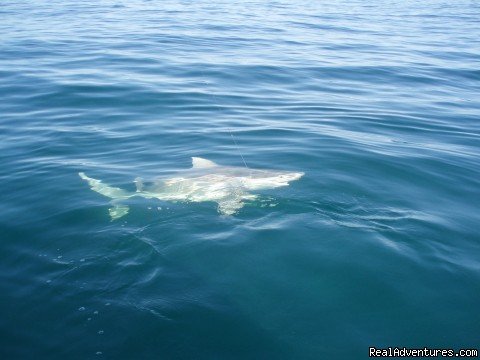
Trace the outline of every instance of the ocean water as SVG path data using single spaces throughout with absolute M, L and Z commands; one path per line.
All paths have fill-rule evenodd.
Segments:
M 0 359 L 366 359 L 369 347 L 478 348 L 480 329 L 480 191 L 480 5 L 479 1 L 219 1 L 64 1 L 3 1 L 0 6 L 0 177 L 2 187 L 0 209 Z M 129 215 L 110 221 L 108 199 L 90 190 L 78 175 L 78 171 L 126 189 L 134 190 L 133 179 L 165 177 L 190 166 L 194 155 L 226 165 L 242 166 L 242 154 L 249 167 L 305 172 L 305 176 L 287 187 L 259 192 L 260 197 L 232 216 L 221 216 L 213 203 L 174 203 L 151 199 L 131 199 Z

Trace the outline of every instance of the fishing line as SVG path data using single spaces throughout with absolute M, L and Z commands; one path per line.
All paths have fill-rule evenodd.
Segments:
M 243 155 L 230 127 L 226 127 L 234 144 L 236 149 L 242 160 L 245 167 L 249 170 L 251 170 L 250 169 L 247 164 Z M 220 113 L 221 107 L 219 103 L 216 98 L 215 94 L 212 92 L 211 94 L 209 91 L 209 94 L 212 98 L 217 112 Z M 210 85 L 210 83 L 207 79 L 202 69 L 201 71 L 204 79 L 203 83 Z

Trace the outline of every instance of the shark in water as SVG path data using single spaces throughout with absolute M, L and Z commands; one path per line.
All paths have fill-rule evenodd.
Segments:
M 300 179 L 304 174 L 303 172 L 292 172 L 272 170 L 265 170 L 223 166 L 199 157 L 192 157 L 192 168 L 191 168 L 170 178 L 153 182 L 150 186 L 145 186 L 140 178 L 135 179 L 136 191 L 131 192 L 105 184 L 98 180 L 89 177 L 80 171 L 79 176 L 88 182 L 91 189 L 111 199 L 112 208 L 108 210 L 113 221 L 129 213 L 129 208 L 121 202 L 132 197 L 138 196 L 146 198 L 155 198 L 166 201 L 201 202 L 208 201 L 218 203 L 218 212 L 225 215 L 233 215 L 243 206 L 245 200 L 252 200 L 256 198 L 250 191 L 269 189 L 286 186 L 292 181 Z

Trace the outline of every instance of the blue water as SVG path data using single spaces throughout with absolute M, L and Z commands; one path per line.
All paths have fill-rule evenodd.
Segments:
M 366 359 L 369 346 L 478 348 L 480 328 L 480 212 L 480 3 L 476 1 L 220 1 L 7 1 L 0 4 L 0 176 L 2 188 L 0 207 L 0 359 Z M 163 177 L 190 166 L 192 156 L 200 156 L 225 165 L 242 166 L 241 153 L 250 167 L 306 172 L 305 176 L 288 187 L 259 192 L 260 197 L 233 216 L 220 216 L 214 203 L 174 203 L 151 199 L 136 199 L 130 203 L 130 214 L 110 222 L 108 199 L 90 190 L 77 174 L 81 171 L 119 187 L 134 190 L 133 179 Z

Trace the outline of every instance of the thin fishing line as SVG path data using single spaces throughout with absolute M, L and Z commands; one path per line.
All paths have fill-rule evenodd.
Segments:
M 249 170 L 251 170 L 250 169 L 247 164 L 243 155 L 230 127 L 227 127 L 227 129 L 233 142 L 235 146 L 237 151 L 241 158 L 245 167 Z M 216 111 L 219 112 L 221 108 L 214 93 L 209 93 L 209 94 L 213 99 Z M 210 83 L 206 78 L 204 73 L 202 69 L 201 71 L 205 80 L 203 82 L 206 84 L 210 85 Z

